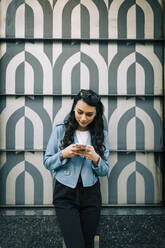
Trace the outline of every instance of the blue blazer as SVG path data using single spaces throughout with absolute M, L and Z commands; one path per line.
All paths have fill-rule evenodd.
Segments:
M 104 137 L 105 153 L 104 151 L 105 161 L 100 156 L 98 167 L 95 167 L 92 161 L 87 159 L 82 156 L 76 156 L 72 158 L 67 158 L 61 161 L 60 156 L 60 142 L 64 135 L 65 131 L 65 127 L 64 123 L 61 123 L 56 125 L 56 126 L 53 130 L 49 140 L 45 154 L 44 161 L 44 165 L 47 169 L 52 171 L 53 175 L 58 181 L 67 186 L 72 188 L 76 187 L 79 176 L 81 174 L 82 181 L 84 187 L 93 186 L 97 181 L 99 176 L 106 176 L 108 173 L 109 165 L 108 161 L 109 157 L 109 150 L 108 135 L 107 131 L 104 131 Z M 91 137 L 89 136 L 87 141 L 87 145 L 91 145 Z M 74 137 L 74 143 L 78 143 L 78 140 L 76 136 L 76 131 Z

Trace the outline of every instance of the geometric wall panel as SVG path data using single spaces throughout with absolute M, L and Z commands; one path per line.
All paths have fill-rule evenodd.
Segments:
M 44 168 L 43 163 L 43 153 L 39 152 L 35 153 L 25 152 L 10 152 L 4 153 L 3 151 L 0 155 L 1 156 L 0 165 L 0 179 L 1 183 L 0 192 L 0 200 L 1 204 L 6 205 L 35 205 L 52 204 L 52 197 L 53 183 L 51 173 Z
M 155 203 L 159 203 L 162 199 L 162 188 L 161 163 L 161 158 L 160 154 L 148 153 L 134 153 L 136 152 L 118 153 L 118 154 L 113 152 L 110 157 L 110 162 L 111 166 L 109 171 L 108 182 L 108 188 L 109 186 L 108 195 L 108 202 L 115 204 L 125 204 L 123 203 L 132 204 L 146 203 L 150 204 Z
M 104 39 L 108 38 L 115 39 L 138 39 L 142 38 L 147 39 L 159 39 L 163 37 L 162 21 L 162 10 L 163 0 L 154 0 L 156 1 L 148 0 L 143 1 L 141 0 L 127 0 L 123 1 L 119 0 L 93 0 L 89 1 L 81 0 L 74 0 L 69 1 L 65 0 L 34 1 L 30 0 L 1 0 L 1 31 L 0 33 L 1 37 L 16 38 L 63 38 L 72 39 L 77 38 L 92 39 Z
M 100 178 L 103 204 L 136 204 L 161 203 L 163 194 L 162 189 L 164 182 L 163 162 L 164 140 L 164 79 L 164 25 L 163 20 L 164 0 L 90 0 L 49 0 L 45 1 L 35 0 L 0 0 L 0 6 L 0 205 L 43 205 L 52 204 L 53 184 L 53 179 L 50 171 L 46 170 L 43 164 L 43 157 L 51 132 L 55 125 L 66 117 L 71 108 L 73 97 L 81 89 L 92 89 L 101 95 L 104 108 L 104 124 L 109 133 L 110 153 L 110 167 L 108 176 Z

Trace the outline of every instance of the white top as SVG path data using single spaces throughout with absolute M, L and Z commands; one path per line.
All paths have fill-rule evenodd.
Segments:
M 76 130 L 76 134 L 78 141 L 79 144 L 81 144 L 85 145 L 87 141 L 89 135 L 89 131 L 84 131 Z

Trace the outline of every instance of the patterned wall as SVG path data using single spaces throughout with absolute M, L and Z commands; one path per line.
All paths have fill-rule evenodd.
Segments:
M 104 204 L 159 203 L 162 199 L 162 162 L 163 140 L 163 106 L 164 102 L 163 93 L 163 63 L 164 59 L 163 48 L 163 37 L 162 14 L 163 0 L 45 0 L 0 0 L 0 96 L 0 205 L 12 204 L 21 205 L 44 205 L 51 204 L 52 200 L 53 180 L 50 172 L 43 167 L 43 156 L 52 129 L 55 124 L 63 119 L 70 109 L 72 104 L 72 96 L 82 88 L 90 88 L 101 94 L 105 110 L 104 116 L 105 126 L 109 130 L 110 154 L 110 168 L 108 177 L 101 178 L 101 190 Z

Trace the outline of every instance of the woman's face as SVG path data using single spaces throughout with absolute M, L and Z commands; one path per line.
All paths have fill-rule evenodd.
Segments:
M 75 113 L 75 118 L 78 123 L 78 129 L 84 131 L 82 130 L 86 130 L 89 128 L 87 128 L 89 124 L 93 121 L 96 115 L 96 107 L 89 105 L 82 100 L 79 100 L 76 105 L 74 109 Z

